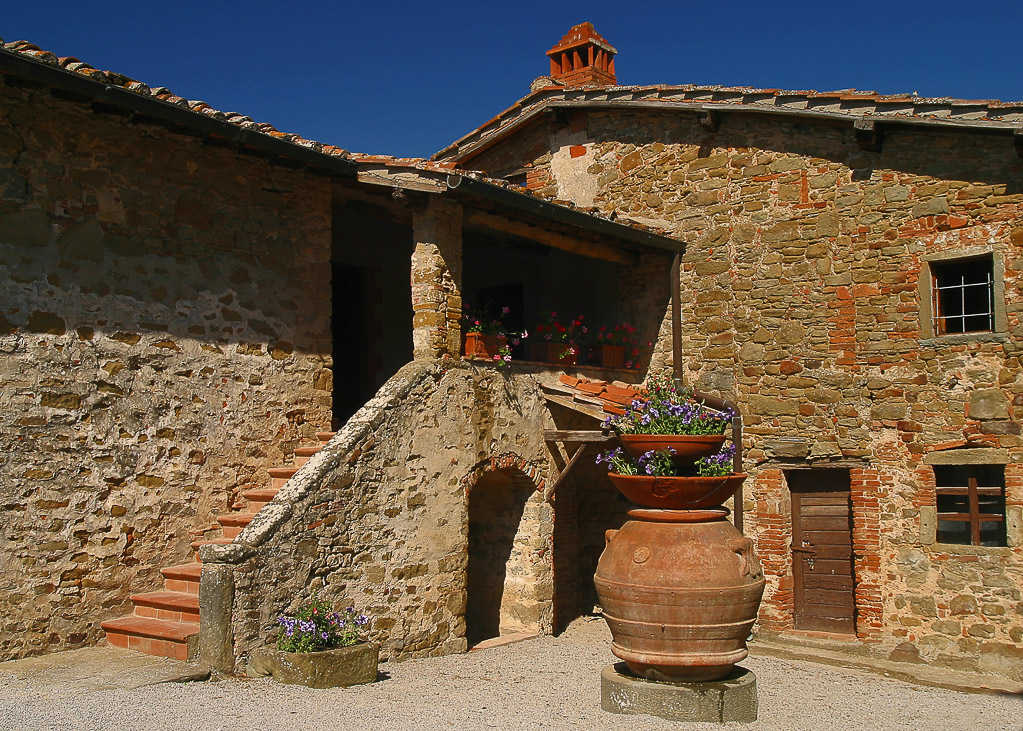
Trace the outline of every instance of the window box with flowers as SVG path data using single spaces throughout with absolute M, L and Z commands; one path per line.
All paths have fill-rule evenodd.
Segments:
M 361 640 L 361 635 L 370 620 L 350 606 L 342 612 L 337 611 L 326 601 L 314 598 L 299 608 L 295 616 L 279 616 L 277 648 L 269 647 L 258 648 L 249 655 L 248 675 L 269 676 L 282 683 L 303 685 L 314 688 L 344 687 L 373 682 L 377 679 L 377 667 L 379 659 L 379 645 Z
M 587 331 L 581 316 L 570 321 L 570 325 L 565 325 L 560 322 L 556 311 L 550 311 L 543 314 L 543 321 L 534 327 L 534 336 L 527 345 L 528 358 L 533 361 L 561 365 L 576 365 L 579 351 L 579 342 Z
M 464 354 L 466 358 L 496 361 L 499 366 L 509 363 L 512 359 L 510 344 L 517 346 L 526 337 L 526 333 L 516 333 L 507 331 L 503 318 L 510 313 L 509 306 L 503 306 L 498 317 L 489 317 L 484 313 L 468 311 L 463 314 L 463 328 L 465 335 Z
M 594 343 L 590 349 L 591 356 L 590 361 L 592 365 L 610 369 L 630 369 L 638 367 L 639 349 L 635 339 L 636 328 L 628 322 L 611 327 L 600 326 L 594 336 Z

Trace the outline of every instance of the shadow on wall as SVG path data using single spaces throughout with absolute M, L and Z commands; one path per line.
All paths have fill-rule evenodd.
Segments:
M 726 115 L 719 131 L 711 134 L 699 124 L 694 116 L 668 112 L 661 114 L 643 113 L 641 125 L 633 116 L 623 115 L 619 121 L 608 120 L 591 139 L 597 143 L 613 142 L 641 146 L 655 143 L 693 145 L 699 147 L 698 158 L 712 158 L 714 150 L 756 148 L 787 154 L 829 160 L 846 165 L 854 171 L 854 180 L 867 180 L 874 168 L 972 183 L 1005 184 L 1005 195 L 1020 192 L 1019 174 L 1015 171 L 1017 158 L 1005 137 L 958 133 L 945 131 L 886 129 L 879 153 L 858 148 L 849 126 L 828 127 L 783 119 L 769 121 L 763 118 L 752 119 L 739 114 Z M 954 157 L 921 153 L 935 148 L 957 150 Z

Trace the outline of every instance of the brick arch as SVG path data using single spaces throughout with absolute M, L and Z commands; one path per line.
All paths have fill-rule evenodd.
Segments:
M 528 461 L 513 453 L 505 453 L 500 455 L 496 455 L 480 462 L 466 475 L 460 481 L 467 497 L 484 474 L 496 472 L 505 473 L 518 486 L 529 486 L 538 492 L 544 489 L 546 482 L 544 475 L 544 466 L 538 461 Z

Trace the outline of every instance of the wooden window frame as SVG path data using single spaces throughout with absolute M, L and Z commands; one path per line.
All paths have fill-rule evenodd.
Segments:
M 944 496 L 960 497 L 967 496 L 969 512 L 937 512 L 936 517 L 939 526 L 941 521 L 968 522 L 970 527 L 970 544 L 951 544 L 962 545 L 985 546 L 981 541 L 981 523 L 1002 523 L 1003 527 L 1002 541 L 997 547 L 1007 546 L 1007 538 L 1005 534 L 1006 516 L 1004 474 L 1004 465 L 935 465 L 936 503 L 937 507 L 937 497 Z M 967 469 L 970 473 L 966 486 L 938 486 L 938 468 L 944 466 L 955 466 Z M 979 487 L 976 469 L 981 466 L 1002 468 L 1002 485 Z M 999 497 L 1002 501 L 1002 513 L 981 513 L 979 499 L 981 495 Z

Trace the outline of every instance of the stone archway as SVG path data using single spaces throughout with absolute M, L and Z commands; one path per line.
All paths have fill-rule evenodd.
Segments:
M 466 638 L 469 648 L 485 640 L 511 635 L 550 634 L 553 608 L 553 569 L 550 550 L 553 526 L 553 511 L 542 495 L 542 482 L 535 480 L 539 470 L 518 458 L 508 456 L 485 463 L 466 479 L 468 528 L 467 535 L 466 601 Z

